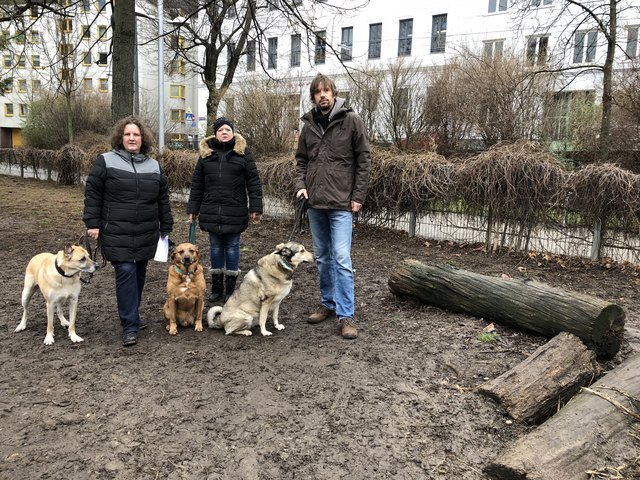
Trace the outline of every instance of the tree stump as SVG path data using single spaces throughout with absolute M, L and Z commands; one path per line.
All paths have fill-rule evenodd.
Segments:
M 388 283 L 391 292 L 402 297 L 412 297 L 425 303 L 455 312 L 460 312 L 537 333 L 550 338 L 563 331 L 572 333 L 578 337 L 601 358 L 611 358 L 618 352 L 623 338 L 625 313 L 620 306 L 583 294 L 561 290 L 530 279 L 520 280 L 491 277 L 447 266 L 430 266 L 415 260 L 406 260 L 392 271 Z
M 587 348 L 577 336 L 566 332 L 562 332 L 512 369 L 481 386 L 478 391 L 498 401 L 512 418 L 529 423 L 541 423 L 555 413 L 561 405 L 565 404 L 583 386 L 590 384 L 598 374 L 599 368 L 596 362 L 595 353 Z
M 636 355 L 608 373 L 588 389 L 578 394 L 559 412 L 535 430 L 521 438 L 484 469 L 493 478 L 504 480 L 583 480 L 590 477 L 585 473 L 632 462 L 638 456 L 633 436 L 633 424 L 638 422 L 638 414 L 631 398 L 640 399 L 640 355 Z

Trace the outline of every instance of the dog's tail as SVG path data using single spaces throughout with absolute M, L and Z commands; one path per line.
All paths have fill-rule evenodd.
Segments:
M 220 318 L 219 314 L 222 312 L 223 308 L 222 306 L 215 306 L 210 308 L 207 314 L 207 321 L 209 328 L 214 328 L 219 329 L 223 328 Z

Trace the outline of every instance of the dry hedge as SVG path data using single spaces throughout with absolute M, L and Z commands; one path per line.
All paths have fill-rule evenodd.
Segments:
M 606 221 L 627 226 L 637 225 L 640 208 L 640 176 L 613 164 L 590 164 L 572 171 L 537 143 L 520 141 L 510 144 L 497 145 L 474 157 L 454 162 L 434 153 L 408 154 L 394 150 L 375 149 L 372 153 L 371 177 L 364 215 L 381 219 L 413 212 L 419 215 L 435 210 L 462 211 L 490 216 L 493 220 L 530 227 L 556 208 L 567 208 L 578 213 L 587 223 L 600 218 L 606 228 Z M 0 149 L 0 162 L 49 171 L 70 167 L 77 168 L 84 176 L 98 154 L 109 149 L 102 145 L 95 145 L 96 150 L 89 152 L 67 146 L 57 152 L 31 149 Z M 258 162 L 265 194 L 294 204 L 295 163 L 293 155 L 268 158 Z M 172 192 L 188 188 L 197 158 L 197 152 L 165 150 L 157 158 L 161 162 Z

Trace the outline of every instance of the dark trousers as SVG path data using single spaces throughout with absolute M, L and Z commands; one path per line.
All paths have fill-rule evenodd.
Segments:
M 130 333 L 138 333 L 140 322 L 139 309 L 146 276 L 146 272 L 148 260 L 136 262 L 112 262 L 115 272 L 116 293 L 118 312 L 122 327 L 123 335 Z

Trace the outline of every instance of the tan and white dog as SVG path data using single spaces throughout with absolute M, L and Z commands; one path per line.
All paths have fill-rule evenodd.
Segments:
M 171 258 L 173 263 L 168 270 L 168 278 L 166 286 L 167 296 L 163 309 L 167 331 L 172 335 L 178 335 L 177 325 L 186 326 L 195 325 L 195 331 L 203 331 L 202 323 L 206 285 L 203 268 L 199 263 L 199 246 L 189 243 L 181 243 L 176 246 Z
M 52 345 L 54 341 L 54 311 L 56 312 L 62 326 L 68 327 L 68 335 L 73 343 L 82 342 L 83 338 L 76 334 L 75 328 L 78 300 L 81 289 L 81 280 L 80 276 L 81 272 L 92 273 L 96 270 L 96 263 L 91 259 L 87 250 L 78 244 L 68 244 L 56 254 L 48 253 L 41 253 L 34 256 L 27 265 L 22 295 L 23 317 L 14 332 L 25 330 L 27 322 L 27 307 L 37 287 L 40 289 L 46 302 L 47 320 L 47 333 L 44 341 L 44 345 Z M 62 309 L 64 301 L 68 301 L 69 315 L 69 321 L 65 317 Z
M 310 263 L 315 261 L 313 254 L 307 251 L 303 245 L 293 242 L 277 245 L 275 251 L 259 259 L 256 267 L 252 269 L 245 275 L 240 287 L 236 289 L 223 307 L 218 306 L 210 308 L 207 314 L 207 322 L 210 328 L 224 328 L 226 334 L 239 334 L 247 336 L 252 335 L 251 328 L 259 324 L 262 336 L 269 336 L 273 334 L 266 329 L 267 313 L 272 312 L 273 323 L 276 329 L 281 330 L 286 327 L 278 322 L 279 307 L 281 302 L 289 293 L 292 287 L 292 279 L 295 269 L 302 263 Z

